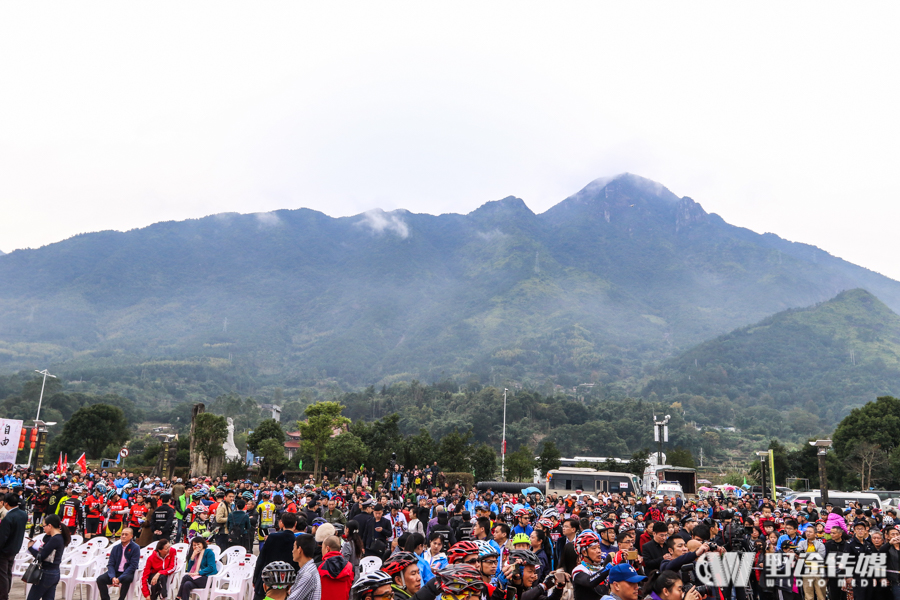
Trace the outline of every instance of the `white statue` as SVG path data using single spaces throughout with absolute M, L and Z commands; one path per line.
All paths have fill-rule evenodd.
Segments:
M 225 459 L 228 461 L 240 459 L 241 455 L 234 442 L 234 431 L 235 429 L 232 417 L 227 417 L 227 428 L 228 432 L 226 440 L 223 445 L 225 452 Z

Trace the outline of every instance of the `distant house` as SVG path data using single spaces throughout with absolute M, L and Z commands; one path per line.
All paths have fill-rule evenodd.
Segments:
M 286 432 L 287 439 L 284 444 L 285 452 L 286 455 L 289 460 L 293 460 L 294 456 L 299 452 L 301 435 L 299 431 Z
M 285 454 L 289 460 L 293 460 L 294 456 L 299 452 L 301 441 L 301 433 L 298 431 L 286 432 L 287 439 L 284 444 Z M 347 425 L 333 429 L 331 437 L 335 437 L 348 430 Z

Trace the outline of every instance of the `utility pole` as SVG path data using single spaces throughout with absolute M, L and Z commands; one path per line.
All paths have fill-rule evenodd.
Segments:
M 817 447 L 819 476 L 820 480 L 820 485 L 821 505 L 823 509 L 829 501 L 828 494 L 828 488 L 826 462 L 827 449 L 832 446 L 832 440 L 817 440 L 814 442 L 809 442 L 811 446 Z
M 34 371 L 43 375 L 42 386 L 39 399 L 39 404 L 37 410 L 37 414 L 35 418 L 36 423 L 40 418 L 40 414 L 42 405 L 42 401 L 47 377 L 56 378 L 56 377 L 49 373 L 47 369 L 45 369 L 40 371 L 36 370 Z M 29 454 L 28 460 L 28 464 L 30 465 L 33 453 L 33 449 L 30 449 Z
M 505 481 L 505 465 L 506 443 L 505 431 L 506 429 L 506 419 L 507 397 L 508 389 L 504 388 L 503 407 L 503 424 L 502 437 L 501 460 L 501 481 Z

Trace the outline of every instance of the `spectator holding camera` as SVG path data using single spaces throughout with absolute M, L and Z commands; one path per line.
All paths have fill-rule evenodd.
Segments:
M 684 585 L 678 573 L 671 570 L 662 570 L 653 574 L 645 583 L 641 591 L 641 597 L 645 600 L 700 600 L 701 596 L 695 587 L 691 588 L 687 593 L 684 593 Z

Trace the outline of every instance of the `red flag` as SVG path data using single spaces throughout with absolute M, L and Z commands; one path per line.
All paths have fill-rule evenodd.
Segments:
M 69 467 L 68 463 L 67 452 L 64 457 L 63 464 L 63 472 L 67 472 Z
M 61 474 L 62 472 L 62 452 L 60 452 L 60 453 L 57 465 L 55 472 L 57 474 Z
M 87 471 L 87 465 L 85 453 L 83 453 L 80 458 L 76 461 L 76 464 L 80 467 L 82 475 L 83 473 L 84 475 Z

